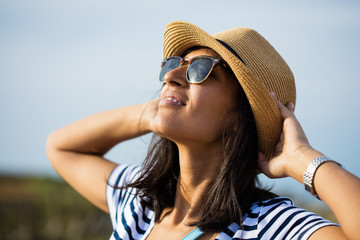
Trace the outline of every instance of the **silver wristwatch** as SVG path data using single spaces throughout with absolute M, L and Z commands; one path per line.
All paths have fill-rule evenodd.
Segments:
M 305 190 L 310 192 L 313 195 L 319 199 L 318 195 L 317 195 L 313 184 L 314 178 L 315 173 L 319 166 L 323 163 L 329 161 L 331 161 L 336 162 L 330 158 L 326 156 L 321 156 L 312 160 L 304 174 L 303 181 L 305 186 Z

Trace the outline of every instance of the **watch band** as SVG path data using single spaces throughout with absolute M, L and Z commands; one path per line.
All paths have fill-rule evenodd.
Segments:
M 315 174 L 319 166 L 325 162 L 331 161 L 336 163 L 340 165 L 340 164 L 328 157 L 323 155 L 312 160 L 313 161 L 309 164 L 307 169 L 304 174 L 303 181 L 305 186 L 305 190 L 309 192 L 317 198 L 319 199 L 318 195 L 317 195 L 313 184 Z

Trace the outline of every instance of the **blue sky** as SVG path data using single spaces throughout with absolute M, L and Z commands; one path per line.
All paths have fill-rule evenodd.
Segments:
M 173 20 L 186 20 L 212 33 L 240 26 L 253 28 L 262 34 L 280 53 L 292 69 L 296 79 L 297 95 L 296 113 L 314 147 L 345 165 L 347 169 L 360 176 L 359 149 L 360 98 L 358 93 L 360 86 L 360 3 L 356 1 L 290 1 L 244 1 L 237 0 L 225 1 L 132 1 L 108 0 L 50 1 L 0 0 L 0 173 L 56 175 L 47 160 L 44 149 L 47 136 L 50 132 L 75 120 L 104 110 L 147 101 L 158 94 L 161 85 L 157 82 L 162 52 L 162 38 L 165 25 Z M 145 136 L 119 145 L 106 156 L 117 162 L 140 163 L 145 155 L 149 138 Z M 288 186 L 292 180 L 280 180 L 279 186 Z

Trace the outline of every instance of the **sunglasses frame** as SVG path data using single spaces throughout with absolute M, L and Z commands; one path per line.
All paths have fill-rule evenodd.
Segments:
M 183 58 L 179 56 L 172 56 L 168 58 L 163 59 L 163 60 L 161 63 L 161 69 L 165 66 L 166 62 L 171 59 L 180 59 L 180 63 L 179 66 L 165 73 L 165 75 L 169 72 L 176 69 L 180 67 L 185 63 L 188 62 L 188 67 L 186 70 L 186 78 L 189 83 L 197 84 L 201 83 L 206 80 L 211 73 L 215 67 L 217 65 L 222 62 L 224 62 L 222 60 L 214 57 L 203 55 L 199 55 L 201 56 L 197 56 L 190 59 L 188 58 Z M 212 60 L 212 66 L 205 78 L 203 80 L 196 82 L 192 82 L 188 77 L 188 69 L 192 62 L 193 62 L 198 59 L 208 59 Z M 165 83 L 165 80 L 163 80 L 159 79 L 160 82 Z M 227 67 L 225 63 L 222 64 L 224 65 L 222 66 Z

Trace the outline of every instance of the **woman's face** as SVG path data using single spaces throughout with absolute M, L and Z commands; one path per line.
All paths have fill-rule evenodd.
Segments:
M 162 136 L 172 140 L 177 143 L 185 144 L 204 143 L 206 144 L 221 143 L 225 125 L 227 121 L 230 121 L 230 127 L 234 126 L 236 115 L 235 111 L 230 111 L 235 108 L 236 104 L 234 99 L 239 90 L 239 84 L 225 68 L 222 64 L 218 64 L 212 71 L 208 78 L 200 84 L 192 84 L 187 81 L 186 76 L 186 72 L 187 66 L 182 66 L 167 73 L 164 77 L 165 83 L 162 89 L 158 112 L 154 120 L 155 131 Z M 192 51 L 184 57 L 191 59 L 196 56 L 203 55 L 220 58 L 218 54 L 213 50 L 204 48 Z

